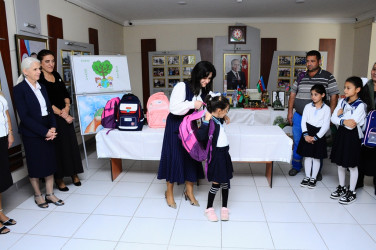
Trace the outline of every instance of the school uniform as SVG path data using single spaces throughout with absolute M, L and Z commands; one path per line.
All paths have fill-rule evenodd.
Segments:
M 338 126 L 338 130 L 334 139 L 330 158 L 331 162 L 335 163 L 339 166 L 346 168 L 358 167 L 360 162 L 361 138 L 363 138 L 363 133 L 361 128 L 364 124 L 366 115 L 366 109 L 367 105 L 361 100 L 359 98 L 355 101 L 351 103 L 348 102 L 348 98 L 339 100 L 336 108 L 333 113 L 331 117 L 331 122 Z M 344 125 L 344 121 L 349 119 L 354 119 L 357 125 L 354 129 L 350 128 Z M 339 109 L 343 109 L 343 113 L 339 116 L 337 115 Z
M 164 179 L 171 183 L 177 182 L 178 184 L 183 183 L 186 181 L 195 182 L 199 179 L 203 179 L 204 175 L 202 163 L 192 159 L 188 152 L 185 150 L 179 137 L 179 127 L 184 117 L 194 112 L 194 103 L 196 100 L 201 101 L 205 98 L 206 94 L 201 89 L 199 95 L 195 96 L 190 89 L 188 83 L 179 82 L 174 88 L 171 94 L 170 101 L 170 112 L 167 118 L 162 147 L 161 156 L 157 179 Z
M 224 120 L 214 117 L 208 122 L 203 120 L 201 127 L 197 130 L 196 134 L 196 138 L 201 142 L 205 144 L 207 143 L 209 138 L 208 134 L 209 130 L 209 122 L 215 123 L 215 129 L 213 135 L 212 144 L 212 148 L 211 152 L 209 151 L 208 159 L 211 159 L 209 163 L 205 168 L 208 181 L 212 182 L 223 183 L 228 183 L 228 187 L 230 188 L 230 180 L 233 176 L 233 167 L 231 157 L 229 153 L 229 146 L 228 141 L 223 125 Z
M 56 123 L 52 108 L 48 98 L 47 92 L 44 86 L 37 84 L 35 89 L 26 79 L 15 86 L 13 90 L 16 109 L 20 118 L 20 122 L 18 131 L 21 134 L 24 147 L 29 177 L 34 178 L 42 178 L 54 174 L 56 171 L 56 166 L 55 149 L 53 140 L 46 140 L 46 135 L 51 127 L 56 127 Z
M 325 135 L 330 127 L 330 122 L 331 112 L 329 106 L 323 103 L 321 107 L 317 109 L 314 103 L 312 102 L 305 106 L 302 117 L 301 128 L 303 132 L 298 145 L 297 152 L 300 155 L 304 157 L 309 157 L 319 159 L 327 158 L 327 147 Z M 305 141 L 305 136 L 312 136 L 315 140 L 313 144 L 309 143 Z
M 8 123 L 8 118 L 6 114 L 6 112 L 8 109 L 8 105 L 6 100 L 1 94 L 0 97 L 0 193 L 6 191 L 9 187 L 13 185 L 13 182 L 11 174 L 10 169 L 8 154 L 8 130 L 9 132 Z

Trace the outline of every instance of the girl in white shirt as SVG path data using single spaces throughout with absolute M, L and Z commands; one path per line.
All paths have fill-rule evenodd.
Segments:
M 367 107 L 370 107 L 369 100 L 368 88 L 363 88 L 362 80 L 358 77 L 350 77 L 345 81 L 344 91 L 346 98 L 339 100 L 337 106 L 332 115 L 331 119 L 332 123 L 338 126 L 338 130 L 334 141 L 330 158 L 332 162 L 338 164 L 339 187 L 331 194 L 330 198 L 335 199 L 339 199 L 339 203 L 344 204 L 352 204 L 356 199 L 356 194 L 355 189 L 358 177 L 358 168 L 360 160 L 361 140 L 363 133 L 361 128 L 364 124 L 367 110 Z M 349 191 L 345 186 L 345 172 L 347 168 L 350 172 L 350 180 Z
M 326 95 L 325 86 L 316 83 L 311 89 L 311 96 L 312 102 L 307 104 L 304 109 L 301 123 L 302 135 L 297 149 L 297 153 L 305 158 L 304 160 L 305 172 L 306 176 L 302 181 L 300 185 L 303 187 L 315 188 L 317 180 L 316 179 L 320 166 L 320 159 L 327 158 L 326 141 L 325 135 L 330 126 L 330 116 L 331 114 L 329 106 L 325 105 Z

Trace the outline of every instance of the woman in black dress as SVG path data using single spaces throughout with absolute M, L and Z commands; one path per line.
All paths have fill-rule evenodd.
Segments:
M 49 99 L 51 103 L 57 125 L 56 130 L 59 135 L 56 139 L 55 142 L 57 165 L 57 170 L 55 174 L 55 181 L 57 186 L 60 191 L 68 191 L 69 189 L 65 184 L 63 178 L 70 176 L 74 185 L 79 186 L 81 185 L 80 178 L 76 175 L 79 173 L 83 173 L 83 169 L 81 157 L 73 124 L 73 117 L 69 115 L 69 112 L 71 101 L 69 94 L 65 86 L 65 84 L 58 72 L 54 71 L 55 61 L 52 51 L 48 50 L 41 50 L 38 54 L 38 58 L 41 63 L 41 73 L 39 82 L 46 87 Z
M 10 148 L 14 141 L 14 138 L 12 132 L 12 127 L 10 117 L 8 110 L 8 104 L 1 91 L 0 92 L 0 234 L 5 234 L 11 232 L 6 226 L 16 225 L 16 221 L 6 216 L 3 212 L 2 206 L 1 193 L 7 190 L 13 183 L 12 177 L 11 175 L 8 154 L 8 148 Z
M 21 68 L 22 74 L 19 78 L 16 85 L 13 90 L 15 104 L 20 120 L 18 131 L 22 135 L 22 139 L 25 152 L 28 172 L 31 183 L 34 190 L 35 202 L 40 208 L 48 208 L 48 203 L 52 203 L 58 206 L 64 205 L 64 202 L 56 197 L 53 192 L 53 185 L 54 179 L 53 175 L 56 171 L 56 164 L 55 151 L 53 141 L 57 137 L 56 128 L 56 122 L 55 118 L 52 114 L 52 110 L 45 87 L 38 83 L 40 75 L 40 63 L 38 59 L 32 57 L 24 58 L 21 64 Z M 42 196 L 39 184 L 39 178 L 44 178 L 46 185 L 46 197 Z

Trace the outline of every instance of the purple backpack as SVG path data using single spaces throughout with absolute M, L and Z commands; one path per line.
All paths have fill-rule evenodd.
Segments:
M 116 128 L 117 124 L 117 118 L 120 100 L 120 98 L 118 97 L 114 97 L 116 98 L 113 98 L 108 101 L 107 102 L 102 113 L 101 118 L 101 125 L 105 128 L 109 128 L 113 129 Z
M 215 128 L 214 122 L 210 120 L 209 127 L 209 138 L 206 149 L 203 144 L 198 141 L 194 133 L 198 130 L 197 121 L 202 118 L 206 111 L 202 110 L 203 111 L 194 111 L 192 114 L 185 116 L 179 127 L 179 137 L 182 141 L 183 146 L 194 160 L 198 161 L 202 161 L 207 160 L 207 163 L 211 161 L 211 158 L 207 159 L 209 154 L 209 157 L 211 157 L 212 145 L 212 141 L 213 135 Z
M 366 118 L 366 122 L 364 126 L 365 127 L 364 138 L 362 138 L 362 144 L 367 147 L 374 148 L 376 147 L 376 110 L 374 110 L 369 112 Z

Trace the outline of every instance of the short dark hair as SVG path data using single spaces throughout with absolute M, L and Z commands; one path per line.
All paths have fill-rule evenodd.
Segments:
M 313 90 L 318 93 L 322 95 L 322 94 L 326 94 L 325 95 L 322 100 L 323 100 L 324 103 L 326 100 L 327 95 L 326 92 L 324 85 L 320 84 L 316 84 L 314 85 L 313 85 L 310 91 L 314 91 Z
M 207 61 L 201 61 L 195 65 L 193 69 L 191 74 L 191 78 L 189 82 L 189 85 L 194 95 L 198 95 L 201 89 L 202 89 L 201 82 L 200 84 L 201 79 L 208 77 L 211 72 L 213 74 L 209 83 L 203 90 L 203 94 L 207 94 L 213 87 L 213 79 L 215 78 L 216 74 L 216 70 L 213 64 Z
M 319 51 L 315 50 L 312 50 L 306 53 L 306 57 L 311 56 L 316 56 L 316 57 L 318 61 L 321 60 L 321 53 Z
M 205 98 L 204 102 L 206 103 L 207 109 L 210 113 L 214 112 L 218 109 L 224 110 L 225 109 L 230 106 L 229 100 L 224 96 L 223 95 L 212 97 L 211 95 L 207 95 Z
M 50 55 L 54 56 L 53 52 L 50 50 L 44 49 L 40 51 L 39 52 L 37 56 L 37 59 L 41 61 L 42 61 L 45 56 Z

